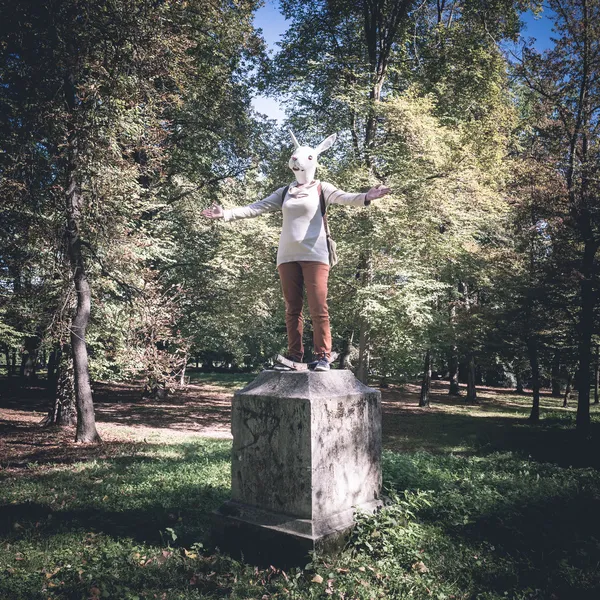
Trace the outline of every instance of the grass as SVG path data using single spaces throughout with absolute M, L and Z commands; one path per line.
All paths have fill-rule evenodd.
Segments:
M 529 399 L 493 390 L 484 393 L 480 407 L 447 400 L 441 390 L 431 411 L 416 410 L 412 387 L 385 393 L 383 468 L 389 506 L 374 516 L 360 516 L 348 546 L 337 558 L 315 556 L 307 565 L 286 571 L 276 567 L 258 568 L 233 559 L 208 545 L 212 511 L 230 495 L 230 440 L 205 438 L 202 431 L 188 434 L 157 428 L 138 429 L 119 442 L 126 428 L 122 424 L 113 432 L 104 421 L 104 437 L 114 436 L 101 453 L 89 454 L 72 446 L 71 452 L 82 459 L 69 465 L 55 457 L 46 461 L 39 452 L 8 463 L 0 474 L 0 599 L 209 599 L 334 598 L 342 600 L 384 598 L 510 600 L 589 600 L 600 597 L 600 477 L 593 465 L 598 449 L 593 440 L 582 446 L 573 435 L 572 409 L 562 410 L 553 399 L 543 398 L 546 418 L 538 428 L 525 423 Z M 22 433 L 12 439 L 14 453 L 27 441 Z M 208 378 L 201 383 L 209 388 L 224 383 Z
M 220 386 L 220 387 L 228 389 L 238 389 L 245 386 L 256 378 L 256 373 L 237 373 L 233 374 L 225 373 L 205 373 L 198 371 L 190 370 L 189 372 L 190 382 L 196 384 L 204 384 Z

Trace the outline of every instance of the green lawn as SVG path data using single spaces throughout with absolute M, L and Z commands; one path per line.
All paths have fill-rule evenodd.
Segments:
M 375 599 L 382 598 L 590 600 L 600 598 L 600 477 L 595 467 L 568 467 L 569 458 L 598 453 L 598 445 L 588 441 L 580 446 L 572 432 L 572 412 L 554 411 L 546 422 L 534 429 L 523 421 L 528 399 L 499 395 L 475 407 L 440 403 L 435 410 L 385 414 L 390 424 L 397 417 L 399 436 L 385 435 L 388 448 L 384 454 L 384 479 L 391 505 L 376 515 L 360 518 L 346 550 L 336 558 L 314 557 L 308 565 L 296 569 L 258 568 L 234 560 L 207 545 L 212 511 L 229 496 L 229 441 L 181 435 L 168 444 L 159 434 L 146 435 L 145 440 L 110 444 L 110 452 L 73 464 L 40 462 L 0 471 L 0 599 L 60 599 L 293 598 Z M 566 459 L 549 463 L 540 460 L 545 445 L 549 456 Z M 531 447 L 518 441 L 529 436 L 535 441 Z M 390 399 L 392 409 L 402 392 Z M 451 438 L 443 437 L 445 422 Z M 224 384 L 212 378 L 206 385 Z M 528 456 L 533 447 L 537 460 Z M 493 429 L 484 419 L 494 419 Z

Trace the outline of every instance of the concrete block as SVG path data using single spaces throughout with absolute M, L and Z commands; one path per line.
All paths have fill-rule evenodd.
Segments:
M 265 371 L 245 388 L 235 393 L 232 408 L 232 499 L 218 510 L 217 540 L 229 550 L 234 543 L 246 555 L 269 556 L 269 548 L 276 548 L 278 558 L 306 555 L 310 550 L 331 548 L 342 540 L 352 525 L 355 510 L 372 511 L 379 505 L 381 486 L 381 404 L 379 392 L 360 383 L 349 370 L 333 370 L 328 372 L 287 372 Z

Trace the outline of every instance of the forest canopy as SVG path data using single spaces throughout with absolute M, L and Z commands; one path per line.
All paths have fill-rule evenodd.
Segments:
M 53 400 L 47 421 L 77 424 L 78 441 L 96 441 L 91 381 L 134 379 L 150 394 L 160 394 L 183 382 L 187 365 L 256 370 L 285 346 L 284 308 L 274 262 L 281 217 L 277 214 L 232 224 L 205 221 L 200 213 L 214 202 L 230 207 L 247 205 L 293 180 L 287 165 L 293 147 L 287 129 L 309 146 L 336 132 L 339 141 L 322 159 L 317 176 L 347 191 L 363 191 L 383 182 L 393 193 L 365 208 L 334 206 L 328 216 L 341 260 L 330 276 L 329 302 L 335 347 L 361 380 L 405 381 L 434 374 L 449 379 L 451 394 L 457 394 L 459 381 L 468 382 L 468 398 L 475 401 L 477 383 L 532 388 L 532 421 L 538 421 L 540 388 L 550 386 L 557 396 L 573 385 L 578 391 L 577 429 L 586 435 L 594 386 L 598 403 L 598 279 L 600 144 L 600 2 L 596 0 L 548 0 L 555 40 L 551 48 L 540 53 L 520 36 L 524 10 L 540 11 L 538 4 L 520 1 L 319 0 L 310 4 L 281 0 L 280 7 L 290 26 L 271 55 L 253 20 L 260 1 L 49 0 L 0 0 L 0 346 L 8 376 L 34 377 L 43 365 Z M 254 111 L 251 100 L 258 92 L 270 95 L 286 107 L 286 120 L 279 124 Z

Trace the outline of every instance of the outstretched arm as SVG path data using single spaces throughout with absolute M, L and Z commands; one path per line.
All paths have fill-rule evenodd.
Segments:
M 266 198 L 244 207 L 238 207 L 231 209 L 226 209 L 214 203 L 210 208 L 203 210 L 201 214 L 205 217 L 211 219 L 218 219 L 222 218 L 226 221 L 256 217 L 264 213 L 273 212 L 281 209 L 282 203 L 282 195 L 285 188 L 282 187 Z
M 366 194 L 366 203 L 370 203 L 373 200 L 383 197 L 391 192 L 391 188 L 382 184 L 379 184 L 369 190 Z
M 372 188 L 366 193 L 348 193 L 338 189 L 330 183 L 323 182 L 322 185 L 325 201 L 327 205 L 332 204 L 344 204 L 358 206 L 364 206 L 369 205 L 372 200 L 379 198 L 387 194 L 391 191 L 389 187 L 381 185 Z
M 205 209 L 200 213 L 205 217 L 211 219 L 219 219 L 224 217 L 224 210 L 219 204 L 213 203 L 210 208 Z

